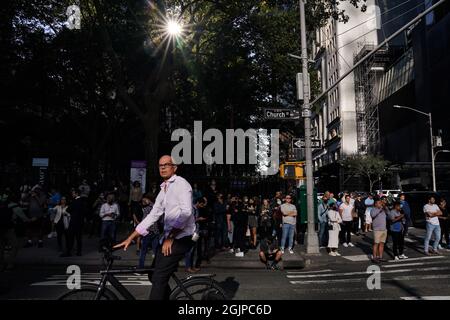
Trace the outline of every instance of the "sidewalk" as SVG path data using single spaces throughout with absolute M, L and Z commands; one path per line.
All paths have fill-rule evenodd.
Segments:
M 19 250 L 16 261 L 16 265 L 73 265 L 71 264 L 100 266 L 102 263 L 102 255 L 98 252 L 99 238 L 95 237 L 89 239 L 85 234 L 83 237 L 83 254 L 81 257 L 75 256 L 62 258 L 57 251 L 57 242 L 55 238 L 49 239 L 44 239 L 44 248 L 38 248 L 34 246 L 30 248 L 22 248 L 25 243 L 25 239 L 20 239 L 20 243 Z M 237 257 L 233 254 L 227 251 L 217 252 L 211 257 L 209 263 L 202 262 L 202 268 L 247 269 L 263 269 L 264 265 L 259 261 L 259 250 L 249 250 L 244 257 Z M 136 252 L 136 246 L 132 245 L 127 251 L 118 251 L 114 254 L 123 258 L 114 262 L 114 266 L 125 266 L 129 267 L 138 265 L 138 256 Z M 280 267 L 285 268 L 303 268 L 305 265 L 305 261 L 298 245 L 294 254 L 285 253 Z M 151 265 L 152 252 L 150 251 L 146 259 L 147 266 Z M 122 237 L 118 236 L 118 240 L 126 237 L 125 233 Z M 184 260 L 182 260 L 179 265 L 184 266 Z
M 320 249 L 320 254 L 312 255 L 305 254 L 305 264 L 306 268 L 324 267 L 331 264 L 346 264 L 356 262 L 370 262 L 370 257 L 372 253 L 373 239 L 373 233 L 371 232 L 358 236 L 352 234 L 352 243 L 356 246 L 345 248 L 340 243 L 338 250 L 342 257 L 336 257 L 330 256 L 325 248 Z M 423 249 L 424 247 L 424 239 L 426 231 L 420 228 L 410 228 L 408 237 L 405 238 L 405 253 L 409 258 L 424 257 Z M 386 246 L 384 255 L 385 259 L 393 259 L 392 246 L 392 238 L 388 236 L 388 241 Z M 448 256 L 450 254 L 450 250 L 442 249 L 439 254 Z M 433 239 L 430 243 L 430 246 L 433 242 Z
M 343 255 L 340 257 L 333 257 L 328 255 L 326 249 L 320 249 L 320 254 L 306 254 L 304 245 L 296 245 L 294 249 L 294 254 L 285 253 L 280 267 L 287 269 L 297 269 L 324 266 L 330 264 L 369 261 L 369 256 L 372 251 L 372 233 L 368 233 L 360 236 L 352 236 L 352 240 L 355 245 L 354 248 L 345 248 L 340 245 L 339 252 Z M 38 248 L 35 246 L 31 248 L 21 248 L 25 241 L 21 238 L 21 244 L 16 261 L 17 265 L 69 265 L 74 264 L 99 266 L 102 264 L 101 255 L 98 251 L 99 238 L 95 237 L 90 239 L 85 235 L 83 239 L 83 256 L 79 257 L 76 256 L 64 258 L 59 257 L 57 250 L 57 244 L 55 238 L 44 240 L 44 248 Z M 244 257 L 237 257 L 233 254 L 227 251 L 217 252 L 212 256 L 209 263 L 203 262 L 201 268 L 238 269 L 261 269 L 265 267 L 259 260 L 259 250 L 249 250 Z M 425 234 L 425 230 L 412 228 L 409 233 L 409 237 L 405 239 L 406 253 L 409 257 L 423 256 L 423 239 Z M 136 246 L 132 246 L 126 251 L 119 251 L 115 253 L 123 259 L 115 261 L 115 266 L 137 266 L 138 262 L 138 257 L 136 253 Z M 385 254 L 385 258 L 390 258 L 392 244 L 392 240 L 389 238 L 388 247 Z M 151 261 L 151 251 L 147 256 L 146 265 L 150 265 Z M 450 251 L 442 250 L 442 254 L 448 254 Z M 126 237 L 125 232 L 122 237 L 118 236 L 118 240 Z M 182 266 L 184 261 L 179 264 Z

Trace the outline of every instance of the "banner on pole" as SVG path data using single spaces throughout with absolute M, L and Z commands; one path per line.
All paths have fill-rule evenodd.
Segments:
M 145 192 L 146 188 L 146 180 L 147 162 L 145 161 L 133 160 L 132 162 L 131 160 L 130 180 L 131 184 L 135 182 L 136 181 L 140 182 L 142 190 Z

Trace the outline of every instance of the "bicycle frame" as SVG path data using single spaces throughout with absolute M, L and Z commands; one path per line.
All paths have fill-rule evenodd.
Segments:
M 150 274 L 155 270 L 153 268 L 145 269 L 147 268 L 142 269 L 118 270 L 111 270 L 113 260 L 110 260 L 105 271 L 99 271 L 102 276 L 94 300 L 99 300 L 104 292 L 108 282 L 117 290 L 122 297 L 128 300 L 136 300 L 135 298 L 125 286 L 121 284 L 119 280 L 113 275 L 118 274 L 131 274 L 135 273 Z M 187 279 L 181 280 L 174 274 L 170 277 L 176 282 L 176 287 L 172 291 L 179 287 L 183 292 L 190 300 L 195 300 L 192 296 L 186 289 L 183 284 L 185 282 L 195 277 L 188 277 Z M 151 278 L 149 275 L 149 280 Z

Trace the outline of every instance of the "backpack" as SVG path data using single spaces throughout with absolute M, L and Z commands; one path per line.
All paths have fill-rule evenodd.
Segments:
M 14 212 L 14 210 L 13 212 L 14 207 L 8 207 L 8 205 L 5 201 L 0 204 L 0 232 L 4 232 L 12 228 L 14 228 L 14 224 L 12 220 Z

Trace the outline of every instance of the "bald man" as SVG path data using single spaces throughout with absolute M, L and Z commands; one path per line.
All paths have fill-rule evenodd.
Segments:
M 152 288 L 150 296 L 150 300 L 159 300 L 168 299 L 170 294 L 170 288 L 168 284 L 171 276 L 177 270 L 179 262 L 191 248 L 193 245 L 192 237 L 195 231 L 195 219 L 192 208 L 192 189 L 190 184 L 183 178 L 175 174 L 177 167 L 171 156 L 165 155 L 159 159 L 159 168 L 160 176 L 164 179 L 152 210 L 142 222 L 138 225 L 133 233 L 124 241 L 113 248 L 124 247 L 125 251 L 131 243 L 132 240 L 140 236 L 144 236 L 148 234 L 148 229 L 163 216 L 164 222 L 164 231 L 162 239 L 162 249 L 156 254 L 155 269 L 152 278 Z

